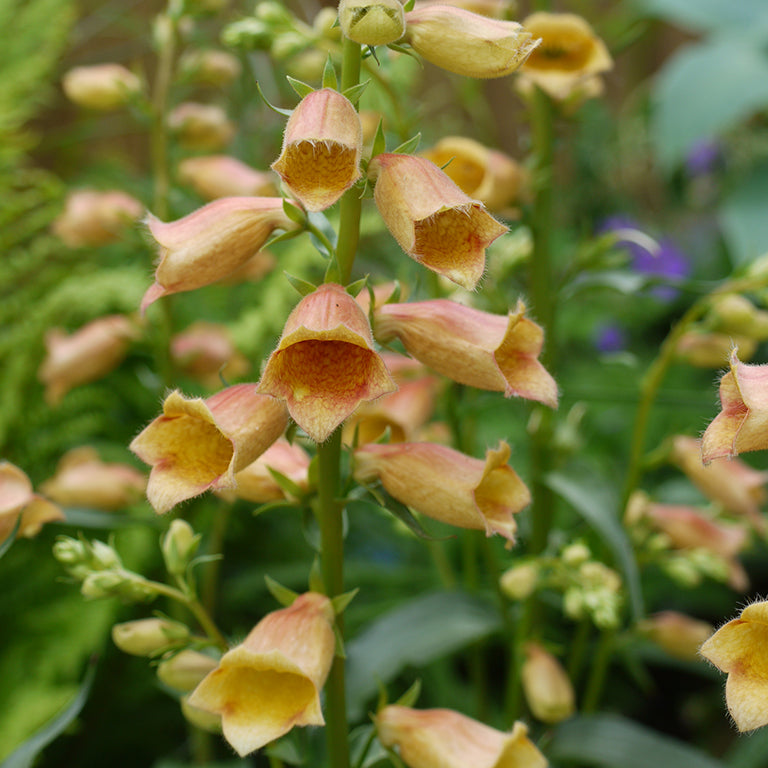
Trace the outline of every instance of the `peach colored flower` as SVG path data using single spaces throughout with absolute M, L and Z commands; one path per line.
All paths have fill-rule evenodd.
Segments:
M 202 197 L 210 201 L 224 197 L 255 196 L 271 197 L 277 194 L 277 180 L 273 173 L 254 169 L 237 159 L 224 155 L 187 157 L 178 164 L 178 176 L 181 183 L 189 185 Z
M 302 299 L 286 321 L 282 337 L 267 363 L 258 391 L 285 401 L 292 418 L 315 442 L 323 442 L 361 403 L 373 400 L 397 388 L 379 354 L 374 349 L 373 339 L 367 318 L 355 300 L 338 284 L 327 283 L 319 286 L 315 291 Z
M 713 633 L 713 628 L 709 623 L 695 619 L 685 614 L 674 611 L 663 611 L 652 615 L 638 624 L 638 631 L 670 655 L 678 659 L 692 661 L 698 657 L 699 647 Z
M 726 699 L 729 711 L 740 731 L 749 731 L 768 724 L 768 635 L 768 601 L 759 601 L 745 607 L 738 618 L 730 621 L 724 625 L 702 645 L 699 653 L 722 671 L 728 674 L 726 685 Z
M 469 197 L 439 168 L 427 159 L 405 154 L 379 154 L 371 162 L 371 172 L 377 175 L 374 191 L 375 202 L 386 225 L 403 250 L 420 264 L 468 289 L 473 289 L 481 277 L 485 267 L 485 250 L 494 240 L 507 231 L 506 227 L 491 216 L 482 203 Z
M 171 355 L 174 362 L 182 372 L 200 381 L 208 388 L 215 389 L 221 385 L 222 377 L 232 380 L 240 377 L 249 370 L 250 365 L 247 359 L 236 350 L 226 326 L 204 321 L 197 321 L 171 339 Z
M 286 126 L 281 155 L 272 165 L 293 195 L 310 211 L 320 211 L 334 204 L 361 176 L 360 163 L 362 148 L 362 128 L 356 109 L 345 96 L 330 88 L 323 88 L 304 97 L 291 115 Z
M 241 384 L 229 387 L 206 399 L 186 398 L 177 390 L 168 395 L 163 404 L 163 414 L 150 423 L 131 443 L 130 448 L 141 460 L 152 466 L 147 491 L 149 501 L 158 513 L 163 513 L 182 501 L 199 495 L 209 489 L 233 488 L 236 484 L 235 474 L 256 459 L 281 435 L 287 424 L 287 414 L 283 405 L 274 399 L 258 394 L 254 384 Z
M 493 78 L 505 76 L 515 71 L 525 61 L 540 42 L 517 22 L 493 19 L 456 7 L 435 4 L 423 6 L 405 14 L 406 24 L 405 39 L 419 55 L 431 63 L 453 73 L 474 78 Z
M 62 87 L 67 97 L 76 105 L 99 110 L 111 110 L 127 104 L 141 89 L 141 82 L 135 74 L 122 65 L 115 63 L 105 63 L 95 65 L 74 67 L 62 77 Z
M 738 350 L 734 349 L 731 354 L 730 369 L 720 380 L 720 398 L 722 410 L 708 426 L 702 438 L 702 459 L 707 463 L 719 457 L 733 457 L 741 453 L 768 448 L 768 365 L 749 365 L 740 361 L 737 355 Z
M 721 368 L 729 358 L 734 346 L 738 346 L 744 359 L 750 359 L 753 355 L 757 348 L 757 342 L 742 335 L 738 335 L 693 329 L 684 333 L 678 340 L 675 350 L 675 356 L 677 360 L 699 368 Z
M 64 210 L 53 222 L 51 226 L 52 232 L 71 248 L 98 246 L 121 240 L 126 229 L 143 215 L 144 207 L 137 199 L 121 191 L 101 191 L 90 189 L 81 189 L 69 193 L 66 198 Z
M 155 273 L 155 282 L 146 292 L 141 305 L 142 311 L 160 297 L 180 292 L 189 291 L 208 285 L 230 275 L 241 267 L 262 248 L 275 229 L 293 230 L 297 225 L 284 214 L 282 198 L 250 197 L 228 197 L 214 201 L 174 222 L 164 223 L 150 215 L 148 221 L 150 233 L 160 246 L 160 260 Z
M 82 507 L 106 510 L 118 510 L 138 501 L 144 493 L 147 482 L 145 474 L 126 464 L 104 462 L 95 449 L 89 446 L 84 446 L 68 451 L 59 461 L 55 475 L 40 485 L 43 493 L 55 502 L 66 507 Z
M 530 504 L 531 497 L 527 487 L 507 463 L 511 452 L 507 444 L 502 441 L 497 449 L 488 449 L 485 460 L 475 459 L 445 446 L 427 443 L 367 444 L 355 450 L 355 478 L 364 483 L 378 479 L 389 494 L 402 503 L 431 518 L 462 528 L 484 530 L 487 536 L 498 533 L 514 544 L 517 526 L 514 515 Z
M 502 391 L 507 398 L 514 395 L 542 402 L 553 408 L 557 407 L 557 387 L 552 377 L 537 359 L 543 345 L 543 332 L 540 326 L 525 317 L 525 305 L 519 300 L 516 309 L 506 317 L 494 315 L 447 300 L 439 299 L 420 302 L 384 304 L 374 312 L 376 338 L 383 343 L 398 337 L 410 354 L 434 370 L 460 383 L 486 390 Z
M 521 681 L 526 700 L 533 715 L 539 720 L 546 723 L 556 723 L 571 717 L 575 711 L 575 693 L 569 677 L 558 660 L 541 646 L 530 641 L 525 647 L 525 658 L 521 671 Z
M 411 768 L 546 768 L 548 762 L 527 736 L 527 727 L 521 722 L 515 722 L 511 733 L 504 733 L 452 710 L 436 709 L 418 710 L 403 706 L 392 705 L 383 707 L 375 717 L 378 735 L 382 744 L 387 747 L 397 746 L 402 760 Z
M 225 111 L 218 105 L 185 102 L 174 108 L 168 115 L 168 125 L 170 129 L 176 136 L 182 146 L 188 149 L 198 151 L 219 151 L 228 145 L 234 137 L 236 130 L 234 123 L 229 120 Z
M 126 356 L 130 342 L 138 336 L 137 327 L 129 318 L 121 315 L 113 315 L 96 319 L 69 335 L 57 328 L 48 330 L 45 339 L 47 354 L 38 372 L 38 378 L 45 386 L 45 400 L 52 405 L 58 404 L 67 392 L 80 385 L 98 380 L 116 368 Z
M 33 492 L 32 484 L 24 471 L 7 461 L 0 461 L 0 544 L 11 535 L 20 515 L 21 519 L 17 536 L 30 538 L 37 535 L 45 523 L 65 519 L 64 515 L 59 507 L 41 496 Z
M 190 696 L 189 702 L 192 706 L 221 716 L 223 733 L 227 740 L 242 757 L 285 734 L 295 726 L 324 725 L 319 694 L 332 664 L 335 648 L 332 607 L 328 597 L 310 592 L 298 597 L 290 607 L 272 612 L 260 621 L 241 644 L 225 653 L 216 669 L 207 675 Z

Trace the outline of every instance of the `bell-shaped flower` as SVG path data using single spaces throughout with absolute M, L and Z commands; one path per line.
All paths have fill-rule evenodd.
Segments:
M 62 86 L 65 94 L 73 103 L 90 109 L 103 110 L 115 109 L 128 103 L 141 89 L 141 82 L 135 74 L 122 65 L 115 63 L 104 63 L 95 65 L 74 67 L 62 77 Z
M 419 710 L 391 704 L 380 710 L 374 718 L 379 739 L 384 746 L 398 748 L 401 759 L 410 768 L 506 768 L 546 768 L 549 763 L 527 736 L 527 727 L 520 721 L 515 722 L 511 732 L 507 733 L 495 729 L 455 711 L 446 709 L 433 709 Z
M 708 426 L 702 438 L 702 457 L 705 464 L 719 457 L 734 457 L 740 453 L 768 449 L 768 365 L 749 365 L 740 361 L 734 348 L 730 361 L 730 370 L 720 380 L 720 398 L 722 410 Z
M 540 645 L 531 642 L 525 645 L 525 658 L 521 670 L 521 681 L 526 700 L 533 715 L 539 720 L 546 723 L 556 723 L 571 717 L 575 711 L 575 695 L 573 686 L 565 670 L 557 659 Z
M 7 461 L 0 461 L 0 544 L 9 537 L 21 515 L 17 536 L 30 538 L 37 535 L 45 523 L 65 519 L 63 513 L 59 507 L 41 496 L 34 493 L 31 481 L 23 470 Z
M 713 631 L 713 627 L 707 622 L 696 619 L 676 611 L 667 610 L 654 614 L 643 620 L 638 625 L 639 632 L 674 658 L 689 661 L 695 661 L 698 657 L 699 647 L 709 638 Z
M 508 444 L 501 442 L 498 448 L 487 450 L 485 460 L 476 459 L 442 445 L 426 443 L 366 444 L 355 451 L 355 478 L 364 483 L 379 480 L 387 492 L 400 502 L 429 517 L 460 528 L 484 530 L 488 536 L 498 533 L 507 539 L 510 545 L 514 543 L 517 526 L 514 516 L 531 502 L 530 491 L 507 463 L 511 452 Z
M 406 34 L 404 40 L 427 61 L 450 72 L 472 78 L 495 78 L 511 74 L 525 61 L 540 42 L 517 22 L 489 18 L 457 7 L 436 4 L 422 6 L 405 14 L 406 24 Z
M 221 87 L 228 85 L 240 75 L 242 68 L 239 58 L 233 54 L 221 50 L 202 48 L 194 48 L 186 51 L 179 59 L 179 72 L 183 79 L 196 84 L 209 85 Z
M 489 148 L 473 139 L 457 136 L 449 136 L 441 139 L 432 147 L 420 154 L 437 165 L 470 197 L 483 203 L 489 210 L 500 211 L 519 198 L 523 181 L 523 171 L 515 161 L 503 152 Z
M 270 613 L 257 624 L 241 644 L 225 653 L 216 669 L 205 678 L 190 696 L 189 703 L 194 707 L 221 715 L 223 734 L 241 757 L 256 750 L 298 726 L 324 724 L 319 695 L 332 664 L 335 646 L 333 609 L 328 597 L 310 592 L 298 597 L 291 606 Z
M 211 201 L 224 197 L 255 196 L 271 197 L 277 195 L 277 180 L 273 173 L 254 169 L 234 157 L 223 155 L 189 157 L 181 161 L 178 167 L 178 177 L 182 184 L 190 185 L 202 198 Z
M 515 310 L 506 317 L 491 314 L 444 299 L 417 302 L 384 304 L 374 312 L 377 339 L 384 343 L 397 337 L 411 355 L 434 370 L 460 383 L 481 389 L 504 392 L 506 397 L 517 396 L 541 402 L 553 408 L 557 407 L 557 385 L 538 359 L 543 345 L 543 329 L 525 316 L 525 306 L 520 300 Z
M 155 282 L 146 292 L 141 305 L 142 312 L 152 303 L 160 297 L 206 286 L 230 275 L 241 267 L 262 248 L 275 229 L 293 230 L 297 225 L 284 214 L 282 198 L 258 197 L 228 197 L 211 202 L 179 220 L 165 223 L 150 215 L 148 221 L 150 233 L 160 246 L 160 260 L 155 272 Z
M 236 128 L 223 109 L 218 105 L 193 102 L 185 102 L 174 108 L 168 115 L 168 126 L 183 147 L 190 150 L 209 152 L 222 150 L 230 143 L 236 133 Z
M 222 375 L 231 380 L 239 378 L 249 370 L 250 365 L 247 359 L 236 349 L 226 326 L 197 320 L 184 331 L 172 337 L 170 349 L 173 362 L 183 373 L 199 381 L 211 390 L 220 387 Z
M 306 95 L 292 113 L 286 126 L 281 155 L 271 166 L 280 176 L 291 193 L 310 211 L 324 210 L 335 203 L 361 176 L 360 163 L 363 143 L 360 119 L 352 103 L 340 93 L 330 88 L 323 88 Z
M 677 361 L 701 368 L 721 369 L 725 364 L 735 346 L 739 348 L 742 358 L 746 360 L 751 359 L 757 348 L 758 342 L 745 336 L 736 334 L 717 332 L 698 328 L 694 328 L 683 333 L 677 341 L 674 354 Z
M 69 335 L 57 328 L 49 330 L 45 335 L 46 356 L 38 372 L 38 377 L 45 386 L 45 400 L 52 405 L 58 404 L 67 392 L 80 385 L 98 380 L 116 368 L 126 356 L 130 343 L 139 334 L 135 325 L 127 316 L 113 315 L 96 319 Z
M 123 237 L 125 231 L 144 214 L 144 207 L 137 199 L 119 190 L 105 191 L 90 189 L 79 189 L 71 192 L 67 195 L 63 212 L 51 224 L 52 232 L 71 248 L 98 246 L 118 241 Z
M 586 20 L 576 14 L 537 12 L 526 18 L 522 24 L 533 36 L 541 39 L 541 45 L 532 52 L 520 69 L 520 80 L 534 83 L 554 99 L 562 100 L 583 94 L 584 84 L 591 81 L 595 76 L 612 68 L 613 61 L 603 41 L 596 35 Z
M 702 449 L 701 441 L 692 437 L 677 435 L 672 438 L 670 460 L 679 467 L 691 481 L 707 498 L 720 504 L 726 511 L 749 520 L 758 533 L 766 533 L 766 522 L 760 510 L 768 498 L 765 487 L 768 477 L 768 472 L 756 470 L 739 459 L 730 460 L 723 458 L 714 459 L 706 466 L 701 460 Z
M 255 384 L 239 384 L 225 389 L 206 399 L 185 397 L 178 391 L 170 392 L 163 404 L 163 414 L 150 423 L 131 443 L 130 448 L 141 460 L 152 466 L 147 491 L 149 501 L 158 513 L 163 513 L 182 501 L 199 495 L 209 489 L 231 488 L 236 485 L 235 474 L 256 459 L 283 433 L 287 424 L 287 414 L 282 403 L 257 393 Z
M 371 170 L 376 176 L 374 196 L 377 207 L 386 225 L 403 250 L 420 264 L 468 289 L 473 289 L 483 274 L 485 266 L 485 250 L 494 240 L 507 231 L 507 227 L 492 217 L 481 202 L 472 199 L 455 184 L 447 174 L 427 159 L 405 154 L 379 154 L 371 162 Z
M 405 32 L 405 23 L 403 5 L 399 0 L 340 0 L 338 8 L 338 18 L 340 27 L 347 38 L 362 45 L 370 46 L 385 45 L 399 40 Z
M 745 607 L 739 617 L 728 622 L 703 644 L 700 650 L 701 655 L 728 675 L 726 685 L 726 699 L 729 711 L 739 731 L 750 731 L 768 724 L 768 638 L 768 601 L 759 601 Z
M 95 449 L 86 445 L 68 451 L 59 461 L 55 475 L 43 483 L 40 487 L 41 491 L 53 501 L 66 507 L 82 507 L 105 510 L 116 510 L 121 509 L 139 500 L 144 492 L 147 482 L 145 474 L 126 464 L 104 462 Z
M 285 401 L 292 419 L 316 442 L 322 442 L 363 402 L 371 401 L 396 389 L 396 385 L 389 373 L 380 355 L 376 352 L 368 319 L 354 299 L 339 284 L 325 283 L 302 299 L 287 319 L 281 339 L 268 361 L 259 386 L 259 391 Z

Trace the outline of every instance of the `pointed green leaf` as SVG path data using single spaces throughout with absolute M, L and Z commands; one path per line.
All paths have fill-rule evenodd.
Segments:
M 284 586 L 266 574 L 264 578 L 267 587 L 269 591 L 278 603 L 284 607 L 289 607 L 299 597 L 298 593 Z
M 295 498 L 300 499 L 304 494 L 304 490 L 289 478 L 288 477 L 272 467 L 267 466 L 268 471 L 278 485 L 286 494 Z
M 365 82 L 359 83 L 344 90 L 343 94 L 353 105 L 357 106 L 360 98 L 370 82 L 370 80 L 366 80 Z
M 380 118 L 374 138 L 372 146 L 371 158 L 375 157 L 378 155 L 386 152 L 386 140 L 383 128 L 383 119 Z
M 262 246 L 262 250 L 266 250 L 275 244 L 293 239 L 303 234 L 303 230 L 298 229 L 294 229 L 282 233 L 272 237 Z
M 282 207 L 284 212 L 289 219 L 294 222 L 301 225 L 306 226 L 308 222 L 308 217 L 306 212 L 301 208 L 288 199 L 283 199 Z
M 395 43 L 392 43 L 387 46 L 390 50 L 412 57 L 415 60 L 419 62 L 423 66 L 421 58 L 410 46 L 403 45 Z
M 302 100 L 304 98 L 316 90 L 311 85 L 287 75 L 286 78 L 293 89 Z
M 322 84 L 323 88 L 329 88 L 334 90 L 338 90 L 338 81 L 336 73 L 330 53 L 329 53 L 327 58 L 325 64 L 322 76 Z
M 359 592 L 359 588 L 354 589 L 332 598 L 332 604 L 335 615 L 338 615 L 344 612 L 344 611 Z
M 271 104 L 262 91 L 258 80 L 255 84 L 258 93 L 263 102 L 273 111 L 283 116 L 290 117 L 293 111 L 294 110 L 290 110 L 277 107 Z
M 346 286 L 346 292 L 355 298 L 368 284 L 368 274 L 365 277 Z
M 413 152 L 417 149 L 421 139 L 421 133 L 417 133 L 417 134 L 396 148 L 392 153 L 401 154 L 409 154 Z
M 308 584 L 310 591 L 315 592 L 320 594 L 324 594 L 325 589 L 320 558 L 316 556 L 313 560 L 313 563 L 309 575 Z
M 292 287 L 302 296 L 307 296 L 317 290 L 317 286 L 309 282 L 285 272 L 284 273 Z
M 324 277 L 324 282 L 341 283 L 341 273 L 335 253 L 329 261 Z
M 404 11 L 407 12 L 412 11 L 415 5 L 415 0 L 407 0 L 404 4 Z
M 417 679 L 408 689 L 406 692 L 395 701 L 395 705 L 407 707 L 413 707 L 417 700 L 421 692 L 421 680 Z
M 256 507 L 253 511 L 254 517 L 278 509 L 284 510 L 293 509 L 300 509 L 300 507 L 294 502 L 287 500 L 276 500 L 276 501 L 264 503 Z

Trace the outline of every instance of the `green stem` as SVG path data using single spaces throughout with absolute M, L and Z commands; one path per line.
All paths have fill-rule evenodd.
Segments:
M 604 630 L 600 635 L 590 671 L 590 675 L 586 687 L 582 707 L 582 714 L 589 714 L 595 712 L 599 705 L 609 664 L 612 654 L 615 635 L 615 630 Z
M 529 639 L 533 622 L 534 602 L 530 597 L 520 607 L 520 613 L 514 625 L 512 651 L 509 663 L 505 696 L 505 722 L 510 723 L 521 717 L 523 705 L 522 698 L 521 671 L 525 656 L 525 643 Z
M 582 669 L 587 649 L 587 643 L 592 625 L 589 619 L 584 616 L 579 622 L 571 642 L 567 669 L 568 675 L 572 683 L 576 685 Z
M 201 603 L 208 614 L 213 615 L 215 606 L 222 560 L 219 558 L 206 564 L 202 576 L 200 589 Z M 222 552 L 226 531 L 231 518 L 232 504 L 224 503 L 221 508 L 214 514 L 213 521 L 209 529 L 207 547 L 210 554 Z

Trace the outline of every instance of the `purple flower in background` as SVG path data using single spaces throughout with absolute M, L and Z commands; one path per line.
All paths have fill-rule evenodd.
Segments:
M 719 166 L 722 160 L 722 153 L 720 145 L 715 141 L 708 139 L 703 139 L 694 143 L 686 155 L 685 164 L 686 171 L 690 177 L 696 177 L 711 173 Z
M 594 343 L 597 350 L 606 354 L 614 353 L 622 351 L 626 346 L 626 335 L 624 330 L 619 326 L 615 324 L 609 324 L 598 327 L 596 330 Z
M 616 245 L 626 250 L 631 258 L 631 268 L 640 273 L 666 278 L 673 281 L 687 277 L 691 269 L 687 256 L 675 246 L 671 239 L 666 238 L 656 241 L 644 232 L 635 221 L 626 216 L 616 215 L 605 219 L 598 231 L 602 233 L 614 232 L 619 238 Z M 651 289 L 650 293 L 661 301 L 669 302 L 677 296 L 678 292 L 676 288 L 666 285 L 660 285 Z

